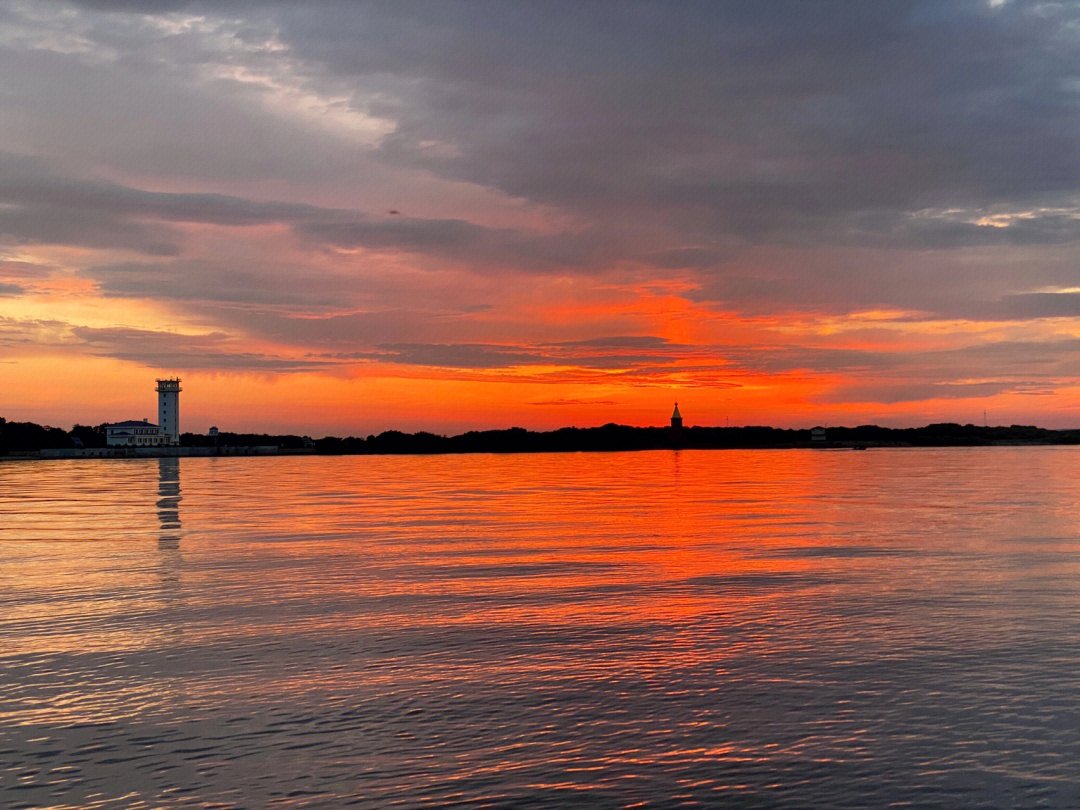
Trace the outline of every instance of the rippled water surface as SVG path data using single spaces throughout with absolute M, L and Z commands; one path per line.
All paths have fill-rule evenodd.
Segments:
M 261 808 L 435 806 L 659 807 L 1080 806 L 1080 448 L 995 448 L 926 450 L 693 452 L 415 457 L 308 457 L 0 462 L 0 807 Z

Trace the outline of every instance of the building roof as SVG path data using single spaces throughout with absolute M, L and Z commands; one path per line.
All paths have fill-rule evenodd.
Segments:
M 673 420 L 675 418 L 680 418 L 681 420 L 681 415 L 679 411 L 677 402 L 676 402 L 672 416 Z
M 144 428 L 159 428 L 157 424 L 152 423 L 142 420 L 127 420 L 115 423 L 110 423 L 105 425 L 106 428 L 133 428 L 137 427 Z

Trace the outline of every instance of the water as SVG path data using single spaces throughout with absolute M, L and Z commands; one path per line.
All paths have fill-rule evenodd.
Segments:
M 721 806 L 728 807 L 1080 807 L 1080 448 L 702 452 L 419 457 L 308 457 L 0 462 L 0 808 L 537 807 Z

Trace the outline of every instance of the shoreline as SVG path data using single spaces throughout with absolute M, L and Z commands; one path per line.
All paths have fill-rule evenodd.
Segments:
M 690 446 L 668 447 L 506 449 L 446 450 L 397 450 L 322 452 L 318 450 L 269 447 L 173 448 L 108 448 L 43 450 L 0 455 L 0 461 L 107 460 L 123 460 L 181 458 L 222 458 L 295 456 L 314 457 L 373 456 L 513 455 L 527 454 L 656 452 L 752 450 L 756 451 L 793 450 L 836 451 L 854 451 L 890 449 L 909 450 L 961 448 L 969 449 L 1015 447 L 1064 447 L 1077 446 L 1076 442 L 1004 441 L 979 444 L 962 443 L 934 444 L 837 442 L 833 443 L 799 443 L 745 446 L 722 446 L 710 447 Z
M 804 429 L 790 429 L 761 426 L 725 427 L 634 427 L 613 424 L 587 428 L 570 427 L 536 432 L 518 428 L 469 432 L 452 436 L 421 432 L 411 434 L 393 430 L 365 437 L 326 437 L 315 439 L 305 436 L 221 432 L 217 436 L 183 433 L 179 445 L 151 447 L 107 446 L 103 435 L 92 428 L 80 428 L 79 435 L 54 428 L 41 429 L 36 435 L 19 434 L 29 423 L 0 423 L 0 459 L 154 458 L 295 455 L 427 455 L 489 453 L 588 452 L 604 451 L 750 449 L 863 449 L 893 447 L 1052 446 L 1080 445 L 1080 429 L 1055 430 L 1022 425 L 984 426 L 938 423 L 915 428 L 886 428 L 873 425 Z

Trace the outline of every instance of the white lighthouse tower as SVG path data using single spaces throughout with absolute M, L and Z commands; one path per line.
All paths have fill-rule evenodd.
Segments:
M 157 385 L 156 390 L 159 396 L 158 408 L 159 424 L 164 443 L 171 445 L 178 445 L 180 437 L 178 403 L 180 389 L 180 379 L 175 378 L 171 379 L 157 379 Z

